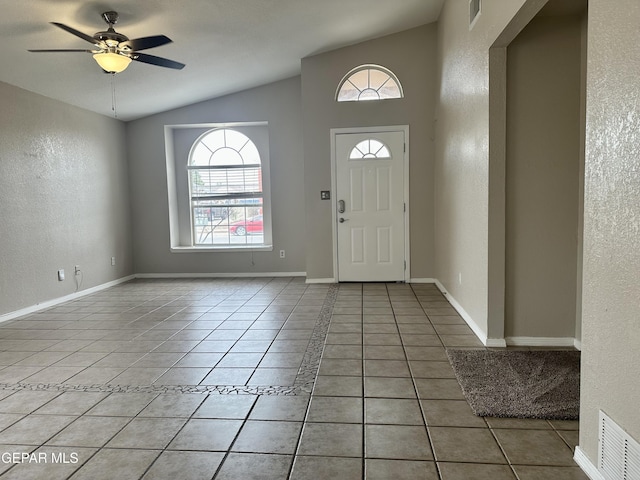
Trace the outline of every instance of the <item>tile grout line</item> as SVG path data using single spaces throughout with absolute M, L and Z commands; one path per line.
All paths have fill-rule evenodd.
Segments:
M 247 385 L 251 379 L 255 374 L 259 364 L 264 358 L 267 353 L 268 347 L 262 356 L 260 360 L 256 365 L 252 374 L 247 380 L 243 386 L 249 386 Z M 289 314 L 284 322 L 278 331 L 278 332 L 270 342 L 269 347 L 273 344 L 277 336 L 282 330 L 293 312 L 293 310 Z M 220 363 L 231 351 L 238 343 L 244 334 L 238 338 L 231 347 L 216 364 L 216 365 Z M 269 304 L 261 313 L 261 314 L 265 312 L 268 307 L 271 306 L 277 297 L 277 295 Z M 281 292 L 291 283 L 291 279 L 286 285 L 280 292 Z M 211 374 L 214 368 L 213 366 L 207 375 Z M 248 332 L 251 326 L 245 330 L 245 334 Z M 252 326 L 257 320 L 257 319 L 252 322 Z M 257 293 L 252 296 L 253 299 L 257 294 Z M 299 302 L 299 299 L 296 305 L 297 306 Z M 218 327 L 214 330 L 217 330 Z M 245 302 L 243 305 L 247 303 Z M 232 316 L 233 314 L 229 315 Z M 295 305 L 294 308 L 295 310 Z M 212 333 L 213 334 L 213 330 Z
M 415 378 L 411 364 L 407 355 L 405 342 L 398 326 L 396 315 L 394 310 L 393 303 L 390 301 L 394 319 L 394 322 L 399 335 L 405 360 L 407 364 L 413 388 L 416 396 L 416 400 L 419 406 L 428 440 L 429 446 L 438 480 L 442 480 L 442 476 L 437 461 L 431 433 L 420 397 L 420 395 L 415 380 Z M 409 286 L 413 295 L 417 301 L 417 297 L 413 288 L 413 284 Z M 426 318 L 430 325 L 432 325 L 430 319 L 425 311 Z M 424 311 L 421 304 L 420 303 L 420 308 Z M 389 293 L 387 287 L 387 295 Z
M 159 397 L 159 395 L 155 395 L 149 402 L 144 405 L 136 415 L 130 417 L 128 416 L 126 417 L 130 419 L 115 433 L 101 446 L 96 448 L 96 452 L 92 455 L 80 466 L 69 476 L 69 478 L 76 474 L 83 467 L 93 458 L 106 448 L 107 444 L 112 440 L 137 418 L 142 411 L 150 405 L 153 401 Z M 80 418 L 86 415 L 86 413 L 101 403 L 113 394 L 109 394 L 103 399 L 98 402 L 77 419 L 76 421 Z M 156 463 L 155 462 L 159 456 L 158 455 L 152 463 Z M 77 447 L 80 448 L 93 448 L 91 447 Z M 64 429 L 63 430 L 57 433 L 61 433 Z
M 228 449 L 224 453 L 223 457 L 221 460 L 212 477 L 213 480 L 217 476 L 230 454 L 233 446 L 247 422 L 249 417 L 254 409 L 259 399 L 259 395 L 254 401 L 251 407 L 247 413 L 241 425 L 233 439 L 229 445 Z M 180 430 L 181 432 L 186 425 L 188 421 L 188 419 Z M 190 420 L 197 409 L 193 413 L 189 419 Z M 172 440 L 175 439 L 178 434 L 175 435 Z M 203 401 L 198 408 L 202 405 Z M 169 442 L 167 446 L 171 443 Z
M 54 434 L 39 445 L 34 448 L 34 452 L 39 450 L 48 446 L 45 444 L 54 438 L 67 428 L 74 424 L 81 418 L 85 416 L 87 412 L 110 396 L 109 394 L 90 407 L 81 414 L 76 416 L 75 420 L 74 420 L 57 431 Z M 65 445 L 56 447 L 68 448 L 95 448 L 96 451 L 86 459 L 86 461 L 72 472 L 70 474 L 68 478 L 73 475 L 81 468 L 101 451 L 104 447 L 104 445 L 100 447 L 86 447 Z M 23 419 L 31 415 L 36 414 L 37 410 L 50 403 L 64 394 L 63 392 L 43 404 L 32 412 L 26 415 Z M 130 423 L 136 417 L 132 417 L 129 421 L 124 424 L 105 444 L 111 440 Z M 3 476 L 10 471 L 20 464 L 16 463 L 0 475 Z M 53 416 L 63 414 L 50 414 Z M 49 447 L 55 447 L 53 445 Z
M 229 316 L 225 320 L 221 321 L 219 325 L 216 328 L 212 329 L 211 333 L 203 339 L 202 339 L 190 350 L 190 353 L 194 349 L 203 342 L 211 335 L 226 321 L 243 306 L 249 301 L 261 292 L 265 287 L 262 287 L 262 288 L 252 295 L 249 299 L 244 301 L 242 305 L 237 308 L 234 312 L 229 312 Z M 217 366 L 231 351 L 238 343 L 242 337 L 242 335 L 236 340 L 235 340 L 231 346 L 224 354 L 216 363 Z M 280 293 L 284 290 L 290 285 L 292 280 L 290 280 L 280 289 L 279 293 Z M 265 308 L 260 314 L 264 313 L 265 309 L 271 306 L 277 297 L 277 294 L 274 298 Z M 203 379 L 213 372 L 215 365 L 214 365 L 205 376 Z M 250 328 L 257 320 L 256 318 L 248 328 L 246 328 L 244 333 L 246 333 Z M 222 301 L 218 303 L 222 303 L 228 298 L 232 298 L 233 294 L 230 294 L 226 299 Z M 244 383 L 244 387 L 249 381 L 251 377 Z M 265 352 L 261 358 L 261 361 L 264 357 L 265 353 L 266 355 L 266 349 Z M 180 330 L 181 331 L 183 331 L 186 327 L 186 326 Z M 251 376 L 256 373 L 255 372 L 255 368 L 254 371 Z M 199 318 L 203 316 L 204 314 L 197 317 Z M 188 307 L 184 306 L 183 310 Z M 270 344 L 270 346 L 273 342 L 273 339 Z M 277 332 L 280 332 L 282 328 L 281 326 L 281 329 Z M 283 327 L 286 322 L 286 320 L 284 324 L 283 322 Z M 185 352 L 185 356 L 188 352 Z M 177 311 L 174 315 L 178 313 Z M 215 306 L 211 308 L 215 308 Z M 193 321 L 197 321 L 197 319 Z M 171 318 L 171 315 L 170 317 L 167 318 Z M 187 326 L 190 325 L 189 323 Z
M 419 402 L 427 430 L 434 455 L 434 460 L 436 464 L 436 469 L 440 479 L 442 479 L 442 474 L 439 463 L 447 463 L 445 462 L 440 462 L 436 461 L 435 451 L 433 449 L 433 444 L 430 430 L 423 407 L 421 402 Z M 515 477 L 517 479 L 518 477 L 506 454 L 485 418 L 483 416 L 482 418 L 486 426 L 490 431 L 493 438 Z M 445 345 L 438 331 L 434 328 L 435 333 L 446 352 L 449 347 Z M 431 318 L 424 309 L 424 306 L 420 302 L 420 306 L 429 321 L 430 325 L 433 325 Z M 415 296 L 415 291 L 413 285 L 410 287 Z M 473 427 L 457 427 L 460 428 L 475 428 Z M 413 373 L 411 371 L 412 379 L 414 381 Z
M 202 405 L 206 400 L 209 397 L 205 395 L 203 400 L 202 400 L 183 424 L 166 444 L 160 451 L 160 452 L 154 459 L 147 467 L 144 471 L 139 478 L 142 479 L 151 468 L 157 461 L 171 443 L 178 435 L 192 418 L 195 413 Z M 134 416 L 131 419 L 125 426 L 131 423 L 147 408 L 157 399 L 160 398 L 161 394 L 158 394 L 148 403 Z M 105 448 L 108 443 L 115 438 L 115 434 L 109 441 L 105 443 L 101 449 Z M 151 418 L 165 418 L 163 417 L 148 417 Z M 126 427 L 124 427 L 117 433 L 119 433 Z M 142 418 L 148 418 L 146 417 L 139 417 Z
M 361 309 L 360 318 L 362 328 L 361 329 L 361 358 L 362 356 L 361 365 L 362 371 L 361 375 L 362 381 L 361 387 L 362 405 L 362 468 L 362 480 L 365 480 L 367 471 L 366 462 L 366 457 L 367 453 L 366 448 L 366 388 L 365 383 L 366 379 L 365 360 L 365 344 L 364 303 L 364 284 L 360 284 Z

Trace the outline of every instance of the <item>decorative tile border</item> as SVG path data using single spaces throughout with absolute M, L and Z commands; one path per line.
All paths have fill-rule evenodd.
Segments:
M 79 385 L 54 383 L 46 384 L 42 383 L 34 384 L 23 383 L 9 384 L 0 384 L 0 389 L 7 390 L 36 391 L 81 392 L 118 393 L 153 393 L 158 394 L 183 393 L 216 394 L 228 395 L 237 394 L 268 395 L 297 395 L 308 393 L 301 388 L 293 386 L 243 386 L 221 385 L 115 385 L 107 384 Z
M 176 393 L 236 395 L 244 394 L 259 395 L 306 395 L 311 393 L 315 382 L 334 306 L 339 288 L 338 284 L 330 284 L 329 288 L 299 369 L 293 385 L 289 386 L 269 386 L 199 385 L 123 385 L 101 384 L 79 385 L 60 383 L 39 383 L 35 384 L 25 383 L 0 383 L 0 390 L 50 391 L 69 392 L 135 393 L 155 393 L 159 394 Z
M 338 284 L 331 284 L 316 323 L 313 333 L 294 382 L 294 386 L 305 393 L 311 393 L 317 376 L 327 334 L 339 288 Z

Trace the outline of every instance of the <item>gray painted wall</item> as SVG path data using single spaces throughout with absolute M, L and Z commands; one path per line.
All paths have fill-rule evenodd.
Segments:
M 508 47 L 507 93 L 506 220 L 506 264 L 505 337 L 558 337 L 573 338 L 576 327 L 576 279 L 578 252 L 579 189 L 581 138 L 580 104 L 581 94 L 581 17 L 536 17 Z
M 586 103 L 587 81 L 587 56 L 588 34 L 588 16 L 586 12 L 582 17 L 581 24 L 581 82 L 580 89 L 581 93 L 580 108 L 580 162 L 578 200 L 580 205 L 578 219 L 578 247 L 577 251 L 578 255 L 576 282 L 576 314 L 575 339 L 581 343 L 582 331 L 582 297 L 583 267 L 584 249 L 583 251 L 584 217 L 584 199 L 585 157 L 586 131 Z
M 505 184 L 503 178 L 491 179 L 490 155 L 501 146 L 489 146 L 491 116 L 489 87 L 490 69 L 490 50 L 496 40 L 526 1 L 516 0 L 505 2 L 483 2 L 481 14 L 470 31 L 468 1 L 446 0 L 438 24 L 439 95 L 437 113 L 435 161 L 435 276 L 472 319 L 480 330 L 490 338 L 503 338 L 504 320 L 498 315 L 489 316 L 490 272 L 490 246 L 495 239 L 504 245 L 504 230 L 498 229 L 494 240 L 490 224 L 493 213 L 489 211 L 491 189 L 495 188 L 493 182 Z M 501 257 L 504 265 L 504 246 L 495 254 Z M 546 0 L 537 0 L 539 9 Z
M 305 226 L 304 197 L 304 171 L 302 145 L 300 77 L 290 79 L 163 113 L 128 123 L 127 128 L 129 167 L 131 182 L 131 200 L 135 271 L 142 274 L 185 273 L 207 274 L 224 273 L 305 272 L 304 230 Z M 271 176 L 273 243 L 273 252 L 210 252 L 170 253 L 169 216 L 164 131 L 164 125 L 268 121 Z M 286 259 L 279 259 L 280 249 L 286 250 Z
M 330 128 L 402 125 L 409 125 L 411 277 L 416 278 L 434 278 L 433 237 L 433 128 L 437 78 L 436 45 L 436 25 L 432 24 L 356 45 L 302 59 L 302 97 L 305 171 L 304 188 L 307 221 L 306 242 L 306 272 L 310 279 L 333 278 L 332 202 L 320 200 L 320 191 L 331 189 Z M 334 100 L 337 86 L 345 74 L 353 68 L 366 63 L 384 66 L 396 74 L 404 88 L 405 98 L 375 102 L 352 102 L 338 103 Z
M 585 186 L 583 311 L 580 434 L 580 446 L 593 464 L 597 464 L 598 440 L 598 410 L 602 410 L 640 443 L 640 418 L 637 407 L 640 403 L 640 384 L 637 380 L 640 367 L 640 283 L 639 279 L 640 265 L 640 127 L 640 85 L 637 80 L 640 73 L 640 29 L 640 4 L 635 0 L 589 0 Z
M 0 199 L 0 217 L 2 222 L 0 240 L 0 315 L 74 293 L 77 288 L 74 275 L 74 265 L 80 265 L 82 273 L 81 290 L 133 274 L 129 206 L 129 192 L 125 145 L 125 127 L 122 122 L 82 110 L 0 82 Z M 66 281 L 58 282 L 57 269 L 65 269 Z M 111 267 L 111 256 L 116 256 L 116 265 Z

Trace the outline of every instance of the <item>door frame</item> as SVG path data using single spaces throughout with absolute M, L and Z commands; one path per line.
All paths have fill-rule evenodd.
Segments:
M 338 246 L 337 218 L 337 184 L 336 171 L 337 167 L 336 148 L 336 136 L 342 134 L 361 134 L 387 132 L 404 132 L 405 147 L 403 154 L 404 175 L 403 176 L 403 199 L 405 207 L 404 218 L 404 259 L 405 263 L 404 276 L 404 282 L 409 282 L 410 278 L 410 224 L 409 220 L 410 216 L 409 191 L 409 125 L 395 125 L 393 126 L 352 127 L 344 128 L 330 128 L 330 135 L 331 161 L 331 190 L 334 194 L 331 196 L 332 218 L 333 262 L 333 273 L 335 281 L 339 283 Z

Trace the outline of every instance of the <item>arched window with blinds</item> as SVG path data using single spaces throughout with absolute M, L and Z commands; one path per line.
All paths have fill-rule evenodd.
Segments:
M 222 128 L 208 131 L 195 142 L 191 150 L 187 167 L 189 179 L 193 245 L 219 245 L 264 244 L 263 213 L 264 201 L 262 179 L 262 162 L 256 145 L 244 134 L 231 128 Z

